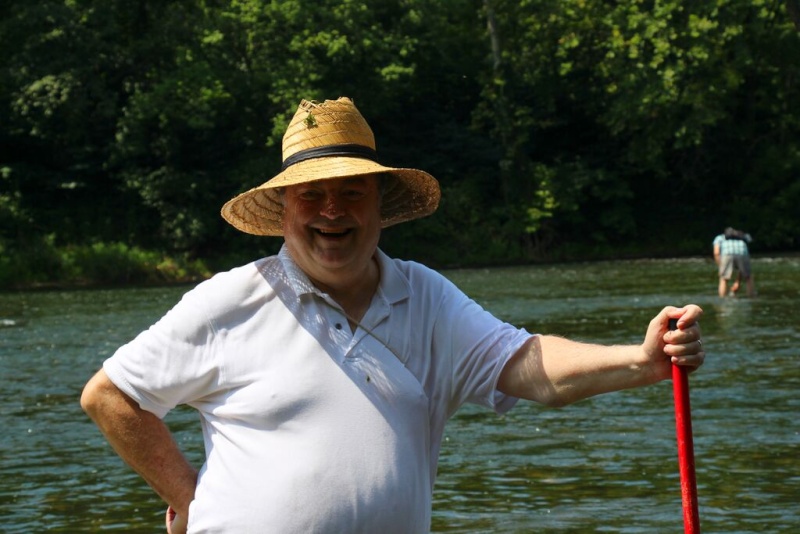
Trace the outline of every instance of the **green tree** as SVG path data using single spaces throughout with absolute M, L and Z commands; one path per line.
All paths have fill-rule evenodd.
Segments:
M 487 87 L 487 102 L 497 101 L 500 90 L 515 112 L 511 121 L 491 109 L 484 109 L 481 116 L 514 131 L 514 135 L 495 134 L 504 144 L 513 176 L 533 187 L 515 185 L 534 220 L 529 229 L 559 239 L 618 243 L 631 240 L 662 242 L 669 226 L 683 236 L 698 232 L 713 233 L 722 225 L 744 220 L 752 227 L 769 220 L 765 213 L 749 221 L 743 205 L 781 198 L 785 206 L 786 181 L 796 174 L 796 149 L 792 141 L 776 154 L 775 141 L 797 131 L 797 114 L 784 106 L 796 98 L 798 40 L 780 4 L 763 1 L 654 2 L 544 1 L 508 2 L 493 0 L 502 64 Z M 765 165 L 768 152 L 783 168 L 768 180 L 760 180 L 774 165 Z M 755 128 L 766 138 L 763 144 L 752 136 Z M 770 94 L 773 101 L 759 100 L 762 92 Z M 765 112 L 773 128 L 763 128 Z M 780 46 L 782 54 L 769 53 Z
M 281 135 L 299 100 L 352 96 L 375 130 L 380 155 L 386 164 L 425 168 L 440 180 L 444 195 L 435 217 L 386 230 L 383 245 L 391 252 L 441 265 L 646 253 L 707 253 L 708 240 L 725 225 L 743 226 L 755 236 L 757 249 L 797 248 L 800 155 L 797 101 L 800 46 L 795 3 L 762 0 L 652 1 L 603 2 L 599 0 L 318 0 L 177 0 L 170 2 L 147 0 L 9 0 L 0 7 L 0 63 L 0 245 L 5 252 L 122 242 L 132 247 L 227 261 L 274 251 L 280 241 L 246 237 L 225 225 L 218 213 L 221 202 L 273 176 L 280 168 Z

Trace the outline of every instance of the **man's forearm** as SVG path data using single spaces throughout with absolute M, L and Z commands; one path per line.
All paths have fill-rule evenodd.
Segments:
M 499 378 L 498 389 L 506 394 L 539 402 L 551 406 L 563 406 L 599 394 L 652 384 L 672 377 L 672 364 L 686 367 L 690 372 L 702 365 L 705 358 L 697 322 L 703 310 L 694 304 L 680 308 L 667 306 L 649 322 L 643 345 L 617 345 L 607 346 L 577 342 L 554 336 L 542 335 L 532 336 L 506 364 Z M 670 319 L 677 320 L 676 328 L 669 328 Z
M 197 471 L 184 457 L 164 422 L 152 413 L 141 409 L 138 404 L 115 386 L 101 370 L 85 387 L 81 400 L 82 407 L 95 422 L 119 456 L 138 473 L 168 504 L 185 517 L 188 513 L 188 507 L 194 495 L 197 476 Z
M 649 384 L 657 380 L 647 368 L 647 360 L 639 346 L 602 346 L 577 342 L 555 336 L 540 335 L 531 339 L 508 364 L 501 377 L 499 388 L 507 394 L 553 406 L 563 406 L 599 394 Z
M 555 336 L 542 336 L 541 345 L 545 357 L 543 369 L 548 379 L 552 381 L 557 400 L 556 405 L 565 405 L 597 395 L 650 384 L 657 381 L 650 368 L 640 345 L 616 345 L 606 346 L 577 342 Z

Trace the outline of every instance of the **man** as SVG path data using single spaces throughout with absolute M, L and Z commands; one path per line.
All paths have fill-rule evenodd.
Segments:
M 427 215 L 436 210 L 440 195 L 437 181 L 423 170 L 388 168 L 377 163 L 373 133 L 349 98 L 321 103 L 302 101 L 283 138 L 283 171 L 271 180 L 227 202 L 222 216 L 238 229 L 256 235 L 284 235 L 281 253 L 218 275 L 189 292 L 164 318 L 108 359 L 83 390 L 82 405 L 118 452 L 168 504 L 167 530 L 176 533 L 199 532 L 429 532 L 437 460 L 445 424 L 464 402 L 479 403 L 501 413 L 509 410 L 520 397 L 556 407 L 605 392 L 651 384 L 670 377 L 672 363 L 696 370 L 704 361 L 698 321 L 702 311 L 695 305 L 665 308 L 650 322 L 642 345 L 605 347 L 528 333 L 494 318 L 439 274 L 416 263 L 388 258 L 378 247 L 381 228 Z M 189 404 L 200 412 L 207 458 L 199 472 L 185 460 L 161 419 L 176 404 Z M 668 331 L 668 319 L 677 319 L 678 330 Z
M 754 279 L 751 269 L 750 258 L 747 243 L 752 241 L 751 235 L 728 226 L 723 233 L 716 236 L 713 242 L 713 255 L 718 268 L 719 281 L 718 286 L 718 295 L 724 298 L 727 294 L 727 285 L 732 276 L 735 269 L 737 276 L 731 288 L 731 296 L 735 296 L 740 286 L 740 280 L 745 280 L 748 297 L 755 297 L 755 290 Z

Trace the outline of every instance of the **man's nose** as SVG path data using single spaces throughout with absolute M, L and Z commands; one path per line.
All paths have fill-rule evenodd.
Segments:
M 335 219 L 344 215 L 344 210 L 342 207 L 340 199 L 334 194 L 326 195 L 321 211 L 322 215 L 331 219 Z

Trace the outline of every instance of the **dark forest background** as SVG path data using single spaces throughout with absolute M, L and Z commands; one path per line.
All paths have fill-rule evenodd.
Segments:
M 0 288 L 65 283 L 125 283 L 190 279 L 277 251 L 282 240 L 241 235 L 222 220 L 218 210 L 227 199 L 270 178 L 280 169 L 280 137 L 300 100 L 351 96 L 374 130 L 383 164 L 424 168 L 439 179 L 444 195 L 435 216 L 385 230 L 381 246 L 392 255 L 423 261 L 435 267 L 653 256 L 710 255 L 712 238 L 729 225 L 751 232 L 755 254 L 798 251 L 800 240 L 800 2 L 767 0 L 619 1 L 595 0 L 226 0 L 4 0 L 0 12 Z

